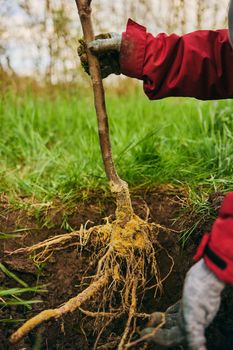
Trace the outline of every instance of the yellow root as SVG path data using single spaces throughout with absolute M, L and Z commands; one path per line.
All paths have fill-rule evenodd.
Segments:
M 117 315 L 117 313 L 109 312 L 92 312 L 88 310 L 84 310 L 83 308 L 79 307 L 79 310 L 84 314 L 87 316 L 94 318 L 97 317 L 115 317 L 113 316 Z
M 87 288 L 77 296 L 72 298 L 63 305 L 58 308 L 54 309 L 45 310 L 40 313 L 27 321 L 9 338 L 12 343 L 16 343 L 29 332 L 37 326 L 43 322 L 48 320 L 52 318 L 56 318 L 56 319 L 69 312 L 73 312 L 74 311 L 81 306 L 84 302 L 88 300 L 98 292 L 102 288 L 108 283 L 109 276 L 105 275 L 98 280 L 90 284 L 88 288 Z
M 43 311 L 28 321 L 13 334 L 10 339 L 11 343 L 16 343 L 25 335 L 43 322 L 53 318 L 60 318 L 64 313 L 72 312 L 78 308 L 89 317 L 108 317 L 110 318 L 100 332 L 95 343 L 95 348 L 97 348 L 97 344 L 103 331 L 115 318 L 127 313 L 128 318 L 123 335 L 119 343 L 118 350 L 124 350 L 135 329 L 135 319 L 137 316 L 137 294 L 139 290 L 142 296 L 147 288 L 148 278 L 147 274 L 150 274 L 150 278 L 155 278 L 155 283 L 153 287 L 156 291 L 162 287 L 161 281 L 157 265 L 156 254 L 150 239 L 150 235 L 155 225 L 146 222 L 133 214 L 122 228 L 122 221 L 115 220 L 111 223 L 107 220 L 106 224 L 88 228 L 82 226 L 80 230 L 67 235 L 60 235 L 47 240 L 31 247 L 21 249 L 20 252 L 25 251 L 29 253 L 36 251 L 37 259 L 44 259 L 55 250 L 59 249 L 58 245 L 62 245 L 77 236 L 80 240 L 76 243 L 81 247 L 85 246 L 88 242 L 95 243 L 100 243 L 105 247 L 103 256 L 99 260 L 94 281 L 81 293 L 58 308 Z M 92 312 L 81 309 L 81 305 L 92 297 L 103 288 L 103 296 L 97 312 Z M 116 310 L 111 306 L 115 291 L 120 292 L 121 298 L 121 305 L 120 309 Z M 106 312 L 106 305 L 110 312 Z M 99 311 L 103 307 L 104 312 Z
M 119 339 L 117 340 L 115 340 L 106 344 L 102 345 L 97 348 L 97 350 L 103 350 L 116 349 L 117 345 L 119 341 Z M 94 348 L 93 350 L 95 350 Z
M 97 348 L 98 343 L 102 334 L 106 328 L 110 325 L 113 320 L 120 317 L 122 314 L 123 313 L 118 313 L 107 322 L 105 324 L 100 331 L 97 337 L 96 338 L 95 345 L 94 343 L 93 350 L 96 350 Z M 98 347 L 98 349 L 101 348 L 101 347 L 102 346 Z M 118 340 L 116 344 L 117 346 L 118 342 Z M 105 346 L 107 345 L 106 343 Z
M 162 320 L 160 324 L 155 328 L 154 328 L 152 332 L 143 336 L 135 341 L 127 344 L 125 345 L 125 349 L 133 348 L 142 342 L 143 342 L 147 341 L 151 339 L 155 336 L 159 329 L 165 325 L 166 321 L 165 317 L 165 313 L 163 313 L 162 318 Z
M 112 225 L 112 232 L 111 239 L 110 243 L 113 248 L 118 254 L 123 255 L 127 254 L 127 251 L 134 249 L 138 249 L 142 251 L 147 250 L 148 246 L 150 245 L 149 234 L 151 232 L 152 226 L 134 214 L 131 218 L 126 224 L 123 228 L 118 224 L 118 221 L 115 221 Z
M 126 326 L 122 337 L 118 347 L 118 350 L 123 350 L 125 345 L 127 341 L 128 334 L 130 333 L 130 328 L 132 320 L 135 315 L 137 306 L 137 294 L 136 296 L 137 288 L 137 280 L 136 280 L 134 281 L 133 281 L 131 297 L 132 298 L 131 303 L 130 309 L 129 310 L 129 314 Z
M 67 234 L 63 234 L 52 237 L 34 245 L 28 247 L 20 248 L 12 252 L 6 252 L 11 255 L 13 254 L 26 253 L 30 254 L 34 252 L 39 252 L 34 255 L 37 263 L 47 261 L 54 251 L 64 249 L 73 245 L 83 247 L 90 241 L 95 244 L 96 242 L 107 245 L 110 244 L 114 250 L 120 254 L 125 256 L 127 250 L 134 249 L 146 250 L 151 244 L 149 236 L 153 228 L 167 232 L 179 232 L 157 224 L 149 224 L 148 222 L 141 219 L 137 216 L 134 213 L 131 218 L 124 227 L 120 227 L 119 220 L 114 220 L 111 224 L 106 217 L 106 224 L 102 225 L 98 225 L 87 229 L 85 225 L 81 225 L 80 230 Z M 64 245 L 74 238 L 78 238 L 79 241 L 72 244 Z
M 49 251 L 49 248 L 55 245 L 63 244 L 70 240 L 74 237 L 79 237 L 80 235 L 79 231 L 76 231 L 69 234 L 63 234 L 52 237 L 44 241 L 31 246 L 30 247 L 20 248 L 12 252 L 11 254 L 26 253 L 31 253 L 33 252 L 41 249 L 44 248 Z
M 42 262 L 47 261 L 53 251 L 68 248 L 64 244 L 75 238 L 76 238 L 80 241 L 73 244 L 77 246 L 84 247 L 88 243 L 90 239 L 95 238 L 104 243 L 109 239 L 110 235 L 110 225 L 107 220 L 107 224 L 103 225 L 96 226 L 86 229 L 86 226 L 81 225 L 80 230 L 67 234 L 56 235 L 56 236 L 50 238 L 36 244 L 28 247 L 20 248 L 12 252 L 6 252 L 10 255 L 15 254 L 26 253 L 30 254 L 39 251 L 36 254 L 36 262 Z M 58 246 L 60 248 L 55 248 Z M 101 237 L 101 239 L 97 239 Z

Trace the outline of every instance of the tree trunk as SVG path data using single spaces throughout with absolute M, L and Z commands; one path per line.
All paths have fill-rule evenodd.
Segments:
M 106 109 L 104 89 L 102 81 L 99 63 L 97 58 L 87 49 L 87 53 L 90 72 L 93 87 L 95 107 L 98 121 L 98 127 L 100 144 L 104 166 L 107 177 L 110 182 L 111 191 L 116 194 L 117 204 L 117 210 L 116 214 L 118 219 L 124 223 L 125 222 L 129 221 L 133 213 L 130 196 L 127 183 L 122 180 L 117 174 L 112 156 L 108 124 L 108 118 Z M 91 0 L 75 0 L 77 6 L 86 44 L 93 40 L 94 40 L 94 35 L 91 18 Z

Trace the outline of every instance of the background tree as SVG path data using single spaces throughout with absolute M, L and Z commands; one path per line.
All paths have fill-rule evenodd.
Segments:
M 76 75 L 79 64 L 76 53 L 78 39 L 81 35 L 81 29 L 76 20 L 76 11 L 73 1 L 57 0 L 14 0 L 10 2 L 6 0 L 0 0 L 0 65 L 8 71 L 13 70 L 21 74 L 30 74 L 40 80 L 46 80 L 52 83 L 60 81 L 75 81 L 80 78 L 80 74 Z M 166 0 L 162 1 L 144 0 L 115 1 L 101 0 L 94 0 L 93 5 L 93 16 L 95 23 L 96 33 L 112 31 L 122 32 L 129 17 L 146 26 L 148 30 L 155 34 L 162 32 L 182 34 L 197 29 L 219 28 L 226 27 L 226 19 L 228 0 L 224 0 L 220 3 L 216 0 L 194 2 L 190 0 Z

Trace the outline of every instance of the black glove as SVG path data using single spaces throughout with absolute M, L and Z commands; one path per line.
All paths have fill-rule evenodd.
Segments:
M 147 334 L 152 333 L 153 329 L 152 327 L 161 324 L 161 320 L 165 317 L 165 325 L 159 329 L 151 339 L 154 343 L 167 347 L 175 346 L 187 342 L 190 350 L 206 350 L 205 328 L 211 323 L 215 317 L 219 308 L 221 299 L 221 293 L 225 286 L 225 283 L 218 279 L 215 275 L 205 264 L 204 260 L 202 259 L 194 265 L 192 267 L 188 272 L 185 279 L 182 300 L 166 310 L 165 314 L 158 312 L 153 313 L 147 328 L 142 333 Z
M 95 40 L 89 43 L 88 47 L 98 58 L 100 65 L 101 71 L 101 75 L 103 79 L 109 75 L 113 73 L 119 75 L 120 73 L 119 55 L 121 43 L 121 35 L 116 33 L 108 33 L 106 34 L 101 34 L 95 37 Z M 89 74 L 89 69 L 86 50 L 87 47 L 85 41 L 81 39 L 79 41 L 80 44 L 78 48 L 78 54 L 85 72 Z
M 154 342 L 165 347 L 173 347 L 178 345 L 185 344 L 185 336 L 182 317 L 180 312 L 181 308 L 181 301 L 178 301 L 177 303 L 171 306 L 167 309 L 165 313 L 157 312 L 153 313 L 148 323 L 148 327 L 144 329 L 141 333 L 142 336 L 152 334 L 155 327 L 159 327 L 159 326 L 165 319 L 165 324 L 160 328 L 158 330 L 153 337 L 149 338 L 149 342 Z

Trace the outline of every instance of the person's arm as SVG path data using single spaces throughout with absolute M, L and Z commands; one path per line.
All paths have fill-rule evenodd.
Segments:
M 122 40 L 120 54 L 120 71 L 127 76 L 143 80 L 145 93 L 151 99 L 159 99 L 170 96 L 180 96 L 193 97 L 204 100 L 211 99 L 233 98 L 233 50 L 229 42 L 227 30 L 202 30 L 179 36 L 175 34 L 168 35 L 164 34 L 160 34 L 155 37 L 146 31 L 146 28 L 129 19 L 126 30 L 122 35 Z
M 179 345 L 183 343 L 188 343 L 190 350 L 206 350 L 205 330 L 215 317 L 220 306 L 221 298 L 221 293 L 227 283 L 233 286 L 233 253 L 232 249 L 233 245 L 233 192 L 229 192 L 225 197 L 218 212 L 218 216 L 213 225 L 210 233 L 206 233 L 203 237 L 194 257 L 196 264 L 192 266 L 186 275 L 181 301 L 173 307 L 168 309 L 165 314 L 158 312 L 153 313 L 147 328 L 143 330 L 142 334 L 152 334 L 152 340 L 156 343 L 167 347 Z M 166 324 L 153 335 L 153 327 L 158 325 L 165 317 Z

